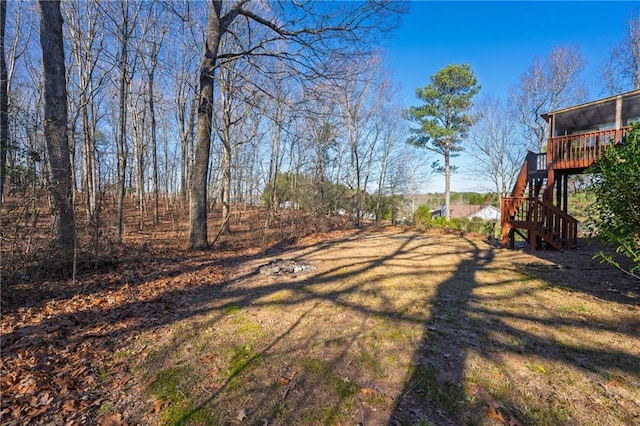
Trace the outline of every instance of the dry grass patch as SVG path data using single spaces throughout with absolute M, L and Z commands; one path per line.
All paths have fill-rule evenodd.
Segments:
M 179 424 L 324 425 L 328 424 L 405 425 L 486 425 L 507 424 L 626 425 L 640 422 L 640 321 L 638 284 L 616 271 L 594 263 L 582 252 L 532 254 L 497 249 L 483 241 L 454 235 L 421 233 L 391 229 L 377 232 L 345 232 L 309 237 L 271 251 L 250 250 L 216 261 L 213 254 L 188 259 L 192 267 L 154 276 L 167 290 L 157 289 L 152 323 L 126 335 L 108 348 L 114 352 L 96 389 L 102 391 L 97 421 L 120 418 L 132 424 Z M 259 267 L 277 258 L 310 264 L 314 270 L 281 276 L 258 274 Z
M 217 419 L 220 423 L 281 424 L 487 424 L 518 422 L 529 425 L 568 424 L 624 425 L 639 421 L 638 332 L 638 305 L 602 298 L 571 286 L 553 262 L 524 253 L 498 250 L 484 242 L 450 235 L 389 232 L 348 233 L 341 238 L 307 245 L 304 240 L 280 257 L 305 262 L 317 267 L 312 272 L 280 277 L 259 276 L 250 272 L 273 259 L 266 257 L 243 263 L 206 312 L 185 321 L 199 325 L 166 331 L 181 335 L 170 338 L 158 351 L 166 355 L 160 368 L 157 360 L 140 362 L 138 370 L 147 383 L 163 371 L 187 371 L 188 403 L 182 400 L 174 405 L 191 409 L 178 420 L 168 414 L 171 404 L 154 411 L 158 396 L 147 386 L 148 403 L 130 417 L 168 424 L 198 424 L 200 418 Z M 561 275 L 549 282 L 538 274 L 543 269 Z

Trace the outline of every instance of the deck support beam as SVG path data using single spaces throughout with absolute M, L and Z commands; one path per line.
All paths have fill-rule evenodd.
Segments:
M 616 99 L 615 124 L 615 128 L 617 129 L 621 129 L 622 127 L 622 96 L 618 96 Z M 616 143 L 620 142 L 616 139 Z

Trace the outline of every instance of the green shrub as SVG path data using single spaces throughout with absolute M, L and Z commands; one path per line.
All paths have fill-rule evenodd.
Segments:
M 625 143 L 608 148 L 603 152 L 602 156 L 590 170 L 594 175 L 590 188 L 595 195 L 596 200 L 590 210 L 589 215 L 592 221 L 592 230 L 599 235 L 602 244 L 614 246 L 617 252 L 629 258 L 632 264 L 627 272 L 640 277 L 640 123 L 635 123 L 626 138 Z M 611 255 L 601 251 L 598 256 L 601 260 L 610 263 L 619 268 L 625 270 Z
M 416 227 L 423 229 L 448 229 L 462 232 L 466 232 L 482 234 L 490 238 L 494 238 L 496 230 L 496 221 L 486 221 L 477 217 L 471 219 L 463 218 L 453 218 L 447 222 L 445 217 L 441 216 L 435 218 L 431 218 L 431 208 L 427 205 L 420 205 L 414 214 L 414 223 Z
M 432 226 L 428 226 L 432 220 L 431 217 L 431 208 L 427 205 L 420 205 L 414 214 L 413 221 L 416 226 L 420 228 L 428 228 Z

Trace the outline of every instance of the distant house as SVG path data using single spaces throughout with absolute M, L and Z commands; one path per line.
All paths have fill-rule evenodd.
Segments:
M 500 220 L 500 210 L 494 206 L 488 205 L 484 207 L 468 216 L 466 218 L 473 219 L 474 217 L 478 217 L 484 220 Z
M 482 205 L 474 205 L 454 204 L 450 206 L 450 215 L 452 219 L 456 218 L 457 219 L 479 217 L 485 220 L 498 220 L 500 217 L 500 213 L 499 209 L 489 205 L 483 207 Z M 444 216 L 444 207 L 441 209 L 435 210 L 431 212 L 432 219 L 433 218 Z
M 450 217 L 458 219 L 466 218 L 478 211 L 483 207 L 480 205 L 452 204 L 450 207 Z
M 289 201 L 285 201 L 279 204 L 280 209 L 289 209 L 298 210 L 299 208 L 299 204 L 296 202 Z

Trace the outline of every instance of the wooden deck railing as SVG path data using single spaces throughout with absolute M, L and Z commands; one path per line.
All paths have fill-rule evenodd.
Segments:
M 591 166 L 595 160 L 599 158 L 603 150 L 612 145 L 620 143 L 630 127 L 625 127 L 621 129 L 613 129 L 590 132 L 579 134 L 560 136 L 548 139 L 547 160 L 549 165 L 553 165 L 554 169 L 572 169 L 585 168 Z
M 528 229 L 535 239 L 536 235 L 541 237 L 559 249 L 567 249 L 577 246 L 577 229 L 578 221 L 553 204 L 538 198 L 524 197 L 502 197 L 501 202 L 501 221 L 503 225 L 508 224 L 512 227 Z M 536 241 L 530 241 L 530 244 L 534 245 Z
M 529 172 L 537 174 L 537 173 L 542 172 L 547 170 L 547 153 L 537 153 L 533 154 L 536 157 L 531 157 L 534 161 L 528 160 L 531 162 Z

